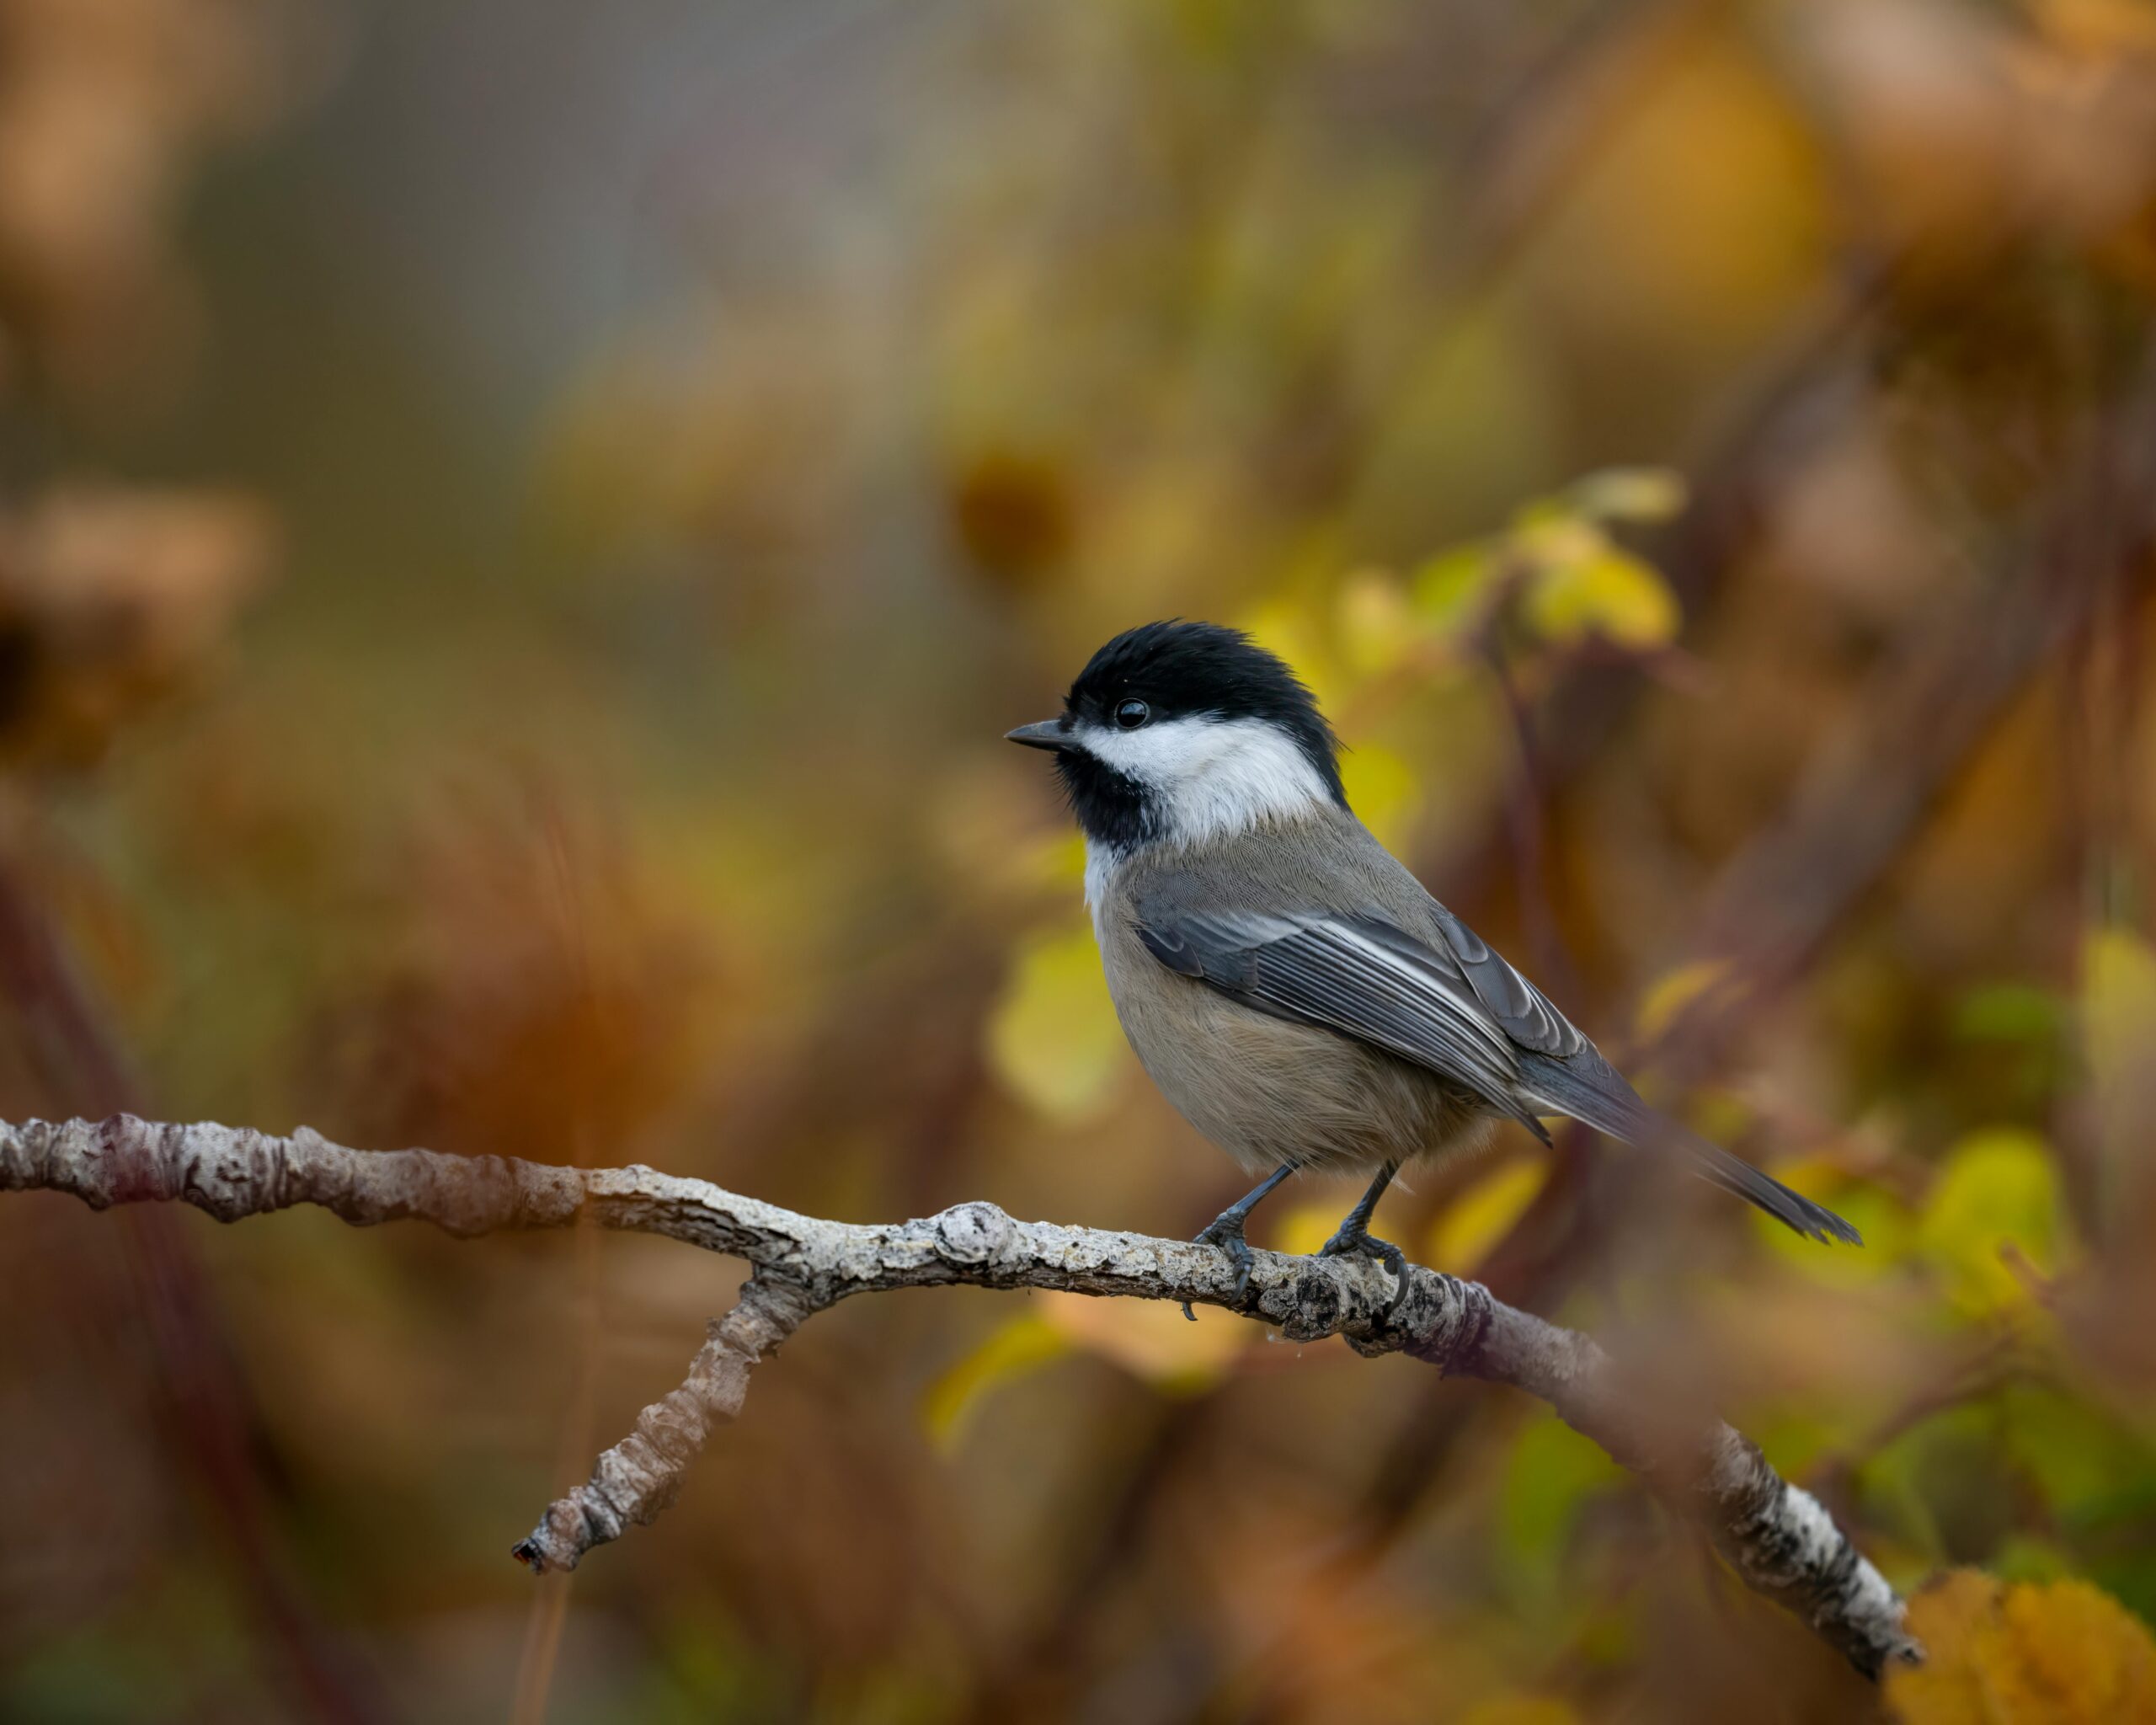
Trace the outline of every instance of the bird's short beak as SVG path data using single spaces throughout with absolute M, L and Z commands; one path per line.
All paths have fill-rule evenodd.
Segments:
M 1058 719 L 1038 722 L 1022 726 L 1006 733 L 1006 740 L 1027 746 L 1057 751 L 1070 750 L 1077 746 L 1064 721 Z

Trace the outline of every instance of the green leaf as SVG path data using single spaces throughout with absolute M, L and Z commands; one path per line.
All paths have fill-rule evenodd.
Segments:
M 1751 1213 L 1754 1234 L 1769 1252 L 1812 1282 L 1824 1288 L 1857 1289 L 1893 1278 L 1909 1254 L 1914 1229 L 1908 1210 L 1893 1193 L 1881 1187 L 1835 1179 L 1831 1171 L 1817 1164 L 1778 1167 L 1774 1175 L 1796 1190 L 1828 1204 L 1855 1227 L 1865 1242 L 1862 1249 L 1824 1251 L 1762 1212 Z
M 1960 1309 L 1974 1316 L 2012 1309 L 2026 1303 L 2023 1286 L 2002 1258 L 2002 1249 L 2010 1243 L 2041 1272 L 2053 1272 L 2060 1258 L 2062 1212 L 2056 1168 L 2044 1142 L 2033 1134 L 2016 1129 L 1998 1129 L 1974 1134 L 1955 1146 L 1933 1183 L 1918 1226 L 1919 1248 L 1941 1276 L 1950 1299 Z
M 1070 1125 L 1097 1117 L 1107 1107 L 1128 1057 L 1090 927 L 1084 925 L 1038 938 L 1022 948 L 986 1026 L 988 1061 L 999 1079 L 1014 1095 L 1046 1118 Z
M 1522 1566 L 1524 1578 L 1540 1591 L 1556 1586 L 1562 1570 L 1566 1549 L 1578 1509 L 1589 1497 L 1622 1480 L 1622 1471 L 1599 1447 L 1550 1413 L 1538 1415 L 1522 1432 L 1513 1450 L 1499 1499 L 1500 1522 L 1507 1554 Z
M 2063 1026 L 2060 1001 L 2051 991 L 2025 984 L 1998 982 L 1969 989 L 1954 1004 L 1951 1023 L 1956 1035 L 1970 1040 L 2046 1044 L 2059 1037 Z
M 2009 1454 L 2031 1482 L 2052 1518 L 2070 1530 L 2103 1527 L 2121 1503 L 2131 1504 L 2136 1521 L 2145 1508 L 2140 1500 L 2156 1477 L 2156 1449 L 2125 1419 L 2045 1382 L 2009 1384 L 1998 1397 L 2000 1434 Z

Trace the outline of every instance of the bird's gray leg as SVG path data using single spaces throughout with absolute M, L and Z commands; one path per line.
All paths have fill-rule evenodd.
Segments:
M 1385 1162 L 1371 1184 L 1332 1236 L 1320 1250 L 1320 1256 L 1361 1255 L 1374 1257 L 1382 1261 L 1395 1279 L 1395 1290 L 1387 1308 L 1388 1316 L 1407 1287 L 1407 1266 L 1404 1252 L 1396 1245 L 1371 1236 L 1367 1227 L 1379 1201 L 1396 1175 L 1399 1164 L 1396 1160 Z
M 1245 1223 L 1252 1210 L 1295 1170 L 1295 1163 L 1284 1163 L 1246 1195 L 1227 1208 L 1193 1238 L 1196 1243 L 1215 1245 L 1225 1252 L 1237 1271 L 1235 1297 L 1240 1301 L 1247 1286 L 1254 1256 L 1245 1238 Z M 1190 1302 L 1185 1301 L 1182 1308 L 1187 1319 L 1195 1322 Z

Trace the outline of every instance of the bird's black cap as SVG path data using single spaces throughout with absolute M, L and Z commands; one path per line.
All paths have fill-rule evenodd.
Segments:
M 1334 801 L 1347 806 L 1337 762 L 1338 742 L 1311 692 L 1285 662 L 1235 629 L 1216 624 L 1176 619 L 1147 623 L 1120 633 L 1097 651 L 1072 685 L 1066 697 L 1066 712 L 1075 721 L 1110 727 L 1118 705 L 1133 698 L 1146 702 L 1156 720 L 1190 716 L 1264 721 L 1289 734 L 1320 776 Z

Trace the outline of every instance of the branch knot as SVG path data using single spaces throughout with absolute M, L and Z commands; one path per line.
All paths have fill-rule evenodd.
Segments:
M 934 1218 L 937 1255 L 954 1263 L 970 1265 L 987 1263 L 1001 1254 L 1011 1238 L 1014 1226 L 1007 1214 L 996 1206 L 984 1201 L 969 1201 L 949 1208 Z

